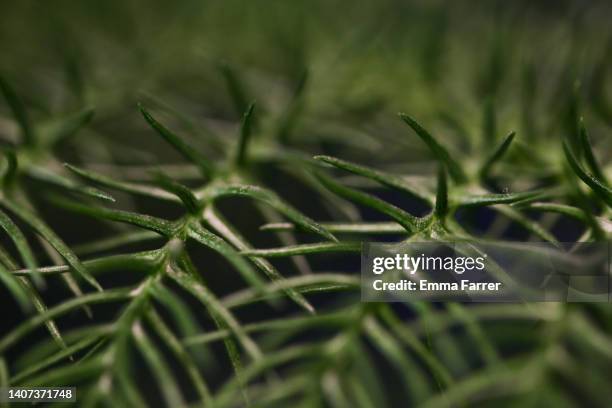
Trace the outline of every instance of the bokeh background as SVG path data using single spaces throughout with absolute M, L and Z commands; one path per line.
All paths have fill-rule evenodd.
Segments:
M 88 107 L 96 110 L 92 121 L 74 137 L 48 149 L 39 164 L 47 170 L 70 176 L 60 163 L 69 162 L 113 177 L 147 183 L 155 169 L 194 188 L 202 185 L 200 174 L 153 132 L 136 109 L 139 102 L 156 113 L 156 117 L 213 161 L 219 161 L 236 147 L 243 112 L 251 101 L 256 101 L 253 161 L 246 172 L 316 221 L 385 221 L 389 218 L 371 209 L 320 200 L 321 191 L 293 173 L 307 164 L 286 157 L 328 154 L 404 176 L 428 189 L 434 189 L 438 164 L 429 149 L 396 115 L 406 111 L 434 135 L 468 171 L 473 171 L 506 134 L 516 130 L 515 142 L 486 185 L 493 194 L 570 185 L 561 141 L 579 133 L 580 117 L 587 126 L 595 157 L 608 177 L 612 177 L 612 3 L 605 1 L 279 1 L 45 1 L 0 2 L 0 74 L 21 97 L 31 119 L 43 134 L 59 118 Z M 587 342 L 547 348 L 550 332 L 572 323 L 573 306 L 544 305 L 542 320 L 502 317 L 495 319 L 496 310 L 483 312 L 490 324 L 482 332 L 495 345 L 501 386 L 492 390 L 492 403 L 557 403 L 563 406 L 606 405 L 610 367 L 612 315 L 606 306 L 580 306 L 580 317 L 588 317 L 597 330 Z M 478 387 L 478 372 L 490 363 L 470 340 L 473 328 L 469 324 L 447 330 L 453 341 L 432 345 L 426 329 L 445 316 L 446 304 L 432 304 L 424 308 L 392 308 L 402 322 L 417 322 L 423 342 L 438 351 L 439 360 L 456 378 Z M 29 201 L 57 233 L 76 251 L 86 243 L 127 233 L 131 227 L 92 220 L 55 207 L 46 200 L 48 186 L 37 177 L 22 181 Z M 508 240 L 542 240 L 534 231 L 488 208 L 458 211 L 456 217 L 470 235 Z M 407 400 L 405 382 L 411 370 L 385 371 L 394 364 L 385 359 L 385 341 L 366 344 L 383 385 L 373 385 L 374 405 L 400 406 Z M 257 248 L 275 247 L 287 242 L 260 228 L 267 220 L 244 199 L 223 201 L 219 208 Z M 593 225 L 570 217 L 526 212 L 529 220 L 538 221 L 558 241 L 582 240 Z M 502 375 L 519 359 L 553 358 L 560 363 L 529 377 L 540 382 L 525 394 Z M 175 220 L 184 213 L 181 207 L 118 192 L 113 207 Z M 205 374 L 213 391 L 234 377 L 222 344 L 214 344 L 202 361 L 213 361 Z M 359 273 L 359 255 L 310 256 L 308 270 Z M 594 214 L 605 239 L 611 235 L 609 208 L 600 202 L 562 197 L 561 202 Z M 20 144 L 20 131 L 7 104 L 0 104 L 0 139 L 6 150 Z M 239 311 L 240 322 L 256 322 L 271 317 L 296 316 L 298 309 L 289 305 L 278 311 L 264 305 L 254 305 Z M 358 294 L 330 293 L 313 294 L 311 301 L 320 310 L 338 310 L 359 303 Z M 420 217 L 431 209 L 420 199 L 381 188 L 375 194 Z M 0 334 L 5 334 L 27 318 L 9 296 L 3 296 Z M 206 278 L 216 296 L 224 297 L 244 287 L 244 283 L 218 272 Z M 312 392 L 321 398 L 295 398 L 306 406 L 340 406 L 332 385 Z M 228 262 L 194 246 L 189 248 L 196 263 L 212 270 L 227 270 Z M 60 303 L 71 295 L 61 282 L 51 282 L 41 296 L 51 305 Z M 118 270 L 101 278 L 106 288 L 135 283 L 132 275 Z M 321 327 L 291 336 L 291 342 L 317 342 L 331 334 Z M 125 245 L 100 254 L 124 253 L 160 247 L 156 240 Z M 298 276 L 300 261 L 282 259 L 274 262 L 284 276 Z M 42 327 L 16 347 L 23 353 L 49 336 Z M 372 189 L 372 183 L 338 171 L 337 179 L 353 187 Z M 86 315 L 74 312 L 60 324 L 66 331 L 88 323 Z M 41 265 L 57 263 L 28 232 L 28 236 Z M 461 389 L 448 400 L 432 398 L 432 405 L 471 403 Z M 112 319 L 122 309 L 102 306 L 95 319 Z M 346 364 L 340 383 L 365 366 Z M 216 330 L 209 318 L 195 314 L 204 331 Z M 318 363 L 309 361 L 293 370 L 316 373 Z M 16 354 L 5 355 L 10 366 L 29 363 Z M 136 379 L 141 387 L 153 388 L 153 379 L 144 374 Z M 296 243 L 318 242 L 318 237 L 298 234 Z M 146 364 L 136 359 L 133 372 L 146 372 Z M 153 390 L 146 401 L 153 406 L 161 404 Z M 485 405 L 490 391 L 482 391 L 475 400 Z M 565 360 L 577 347 L 580 360 Z M 376 240 L 398 240 L 397 236 L 377 236 Z M 12 249 L 10 239 L 2 237 L 3 245 Z M 193 391 L 186 386 L 185 393 L 195 400 Z M 184 300 L 197 310 L 197 301 Z

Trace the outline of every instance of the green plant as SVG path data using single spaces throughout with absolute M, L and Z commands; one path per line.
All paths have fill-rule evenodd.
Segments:
M 484 23 L 494 14 L 483 6 L 472 13 L 447 7 L 400 9 L 398 23 L 371 37 L 371 13 L 387 15 L 386 7 L 370 5 L 352 16 L 367 28 L 347 36 L 347 46 L 328 45 L 336 27 L 308 33 L 317 53 L 290 42 L 273 51 L 259 44 L 261 31 L 250 27 L 248 14 L 232 20 L 240 36 L 217 23 L 208 47 L 230 48 L 249 62 L 250 49 L 239 42 L 246 38 L 262 50 L 251 70 L 237 70 L 232 62 L 218 64 L 200 76 L 186 61 L 199 61 L 186 46 L 177 62 L 170 58 L 176 43 L 162 35 L 148 58 L 159 56 L 151 71 L 126 70 L 113 77 L 118 89 L 103 84 L 84 86 L 79 61 L 100 57 L 93 51 L 108 35 L 89 34 L 87 51 L 64 51 L 69 104 L 45 110 L 0 79 L 8 126 L 20 139 L 4 148 L 0 225 L 7 238 L 0 247 L 0 282 L 20 308 L 0 339 L 0 386 L 76 385 L 82 406 L 288 406 L 391 406 L 405 403 L 432 407 L 494 403 L 570 404 L 577 394 L 593 405 L 606 405 L 609 397 L 612 315 L 606 305 L 413 303 L 399 304 L 361 303 L 355 263 L 363 241 L 449 241 L 467 239 L 545 241 L 557 246 L 569 229 L 572 241 L 609 240 L 612 234 L 612 200 L 609 126 L 611 121 L 605 75 L 610 53 L 603 44 L 584 58 L 575 48 L 553 58 L 557 82 L 542 79 L 547 72 L 534 63 L 547 44 L 531 44 L 517 70 L 510 62 L 524 34 L 508 24 L 495 31 L 485 57 L 446 74 L 444 44 L 458 45 L 465 55 L 476 55 L 469 46 L 470 29 L 451 25 L 469 17 Z M 176 19 L 188 22 L 188 15 L 223 20 L 223 9 L 192 10 L 187 1 Z M 554 21 L 527 26 L 528 34 L 566 33 L 566 25 Z M 156 31 L 158 15 L 141 6 L 142 27 L 144 34 Z M 197 45 L 199 20 L 188 29 L 169 32 L 189 44 Z M 265 60 L 288 56 L 288 76 L 272 73 Z M 396 38 L 419 38 L 424 35 L 415 59 Z M 568 35 L 581 45 L 594 35 L 575 28 Z M 462 89 L 463 80 L 484 67 L 473 89 Z M 392 115 L 384 104 L 410 106 L 410 114 Z M 193 77 L 213 87 L 194 97 Z M 121 103 L 138 98 L 141 117 Z M 199 105 L 210 106 L 210 120 L 198 120 Z M 398 90 L 398 83 L 417 77 L 410 90 Z M 316 28 L 329 17 L 322 12 L 311 17 Z M 292 6 L 277 5 L 279 14 L 292 15 Z M 84 101 L 102 102 L 95 115 Z M 397 56 L 390 65 L 381 43 Z M 430 27 L 417 26 L 422 18 L 437 22 Z M 144 39 L 127 37 L 136 50 Z M 148 92 L 134 95 L 135 81 Z M 597 15 L 584 18 L 599 28 Z M 585 116 L 597 137 L 589 137 Z M 293 6 L 303 15 L 310 5 Z M 574 86 L 575 77 L 583 78 L 586 85 Z M 90 10 L 73 9 L 85 19 Z M 271 24 L 257 13 L 254 21 Z

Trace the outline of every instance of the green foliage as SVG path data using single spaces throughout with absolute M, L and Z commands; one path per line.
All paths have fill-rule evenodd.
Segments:
M 595 5 L 574 28 L 534 10 L 526 14 L 526 28 L 514 27 L 515 6 L 469 6 L 469 13 L 455 5 L 382 4 L 347 9 L 348 27 L 331 3 L 280 3 L 264 7 L 230 2 L 223 6 L 191 3 L 136 7 L 138 19 L 119 5 L 74 6 L 62 19 L 95 17 L 117 25 L 116 36 L 83 25 L 83 39 L 75 38 L 74 52 L 60 40 L 66 73 L 43 76 L 59 94 L 49 100 L 21 85 L 32 78 L 11 81 L 1 77 L 0 136 L 4 140 L 0 224 L 5 239 L 0 246 L 0 285 L 14 309 L 0 340 L 0 386 L 76 385 L 83 406 L 347 406 L 372 407 L 401 405 L 470 406 L 481 402 L 552 405 L 568 400 L 567 381 L 593 405 L 606 405 L 611 371 L 612 314 L 602 305 L 411 303 L 395 305 L 360 302 L 357 262 L 363 241 L 413 241 L 494 240 L 575 241 L 609 240 L 612 235 L 609 82 L 604 74 L 611 54 L 600 41 L 602 24 Z M 104 52 L 124 55 L 121 69 L 94 70 Z M 565 51 L 546 62 L 539 57 L 552 43 Z M 156 35 L 172 15 L 181 26 Z M 477 39 L 494 38 L 487 47 L 475 40 L 468 21 L 475 22 Z M 407 107 L 400 121 L 389 110 L 395 106 Z M 382 27 L 373 23 L 375 15 L 394 20 Z M 573 40 L 571 48 L 557 44 L 563 33 Z M 595 37 L 590 53 L 577 52 Z M 42 69 L 58 70 L 55 58 Z M 27 56 L 15 51 L 15 61 L 27 61 Z M 286 18 L 269 17 L 269 7 Z M 540 39 L 522 47 L 525 37 Z M 145 102 L 132 110 L 134 97 Z M 595 376 L 603 386 L 592 389 Z

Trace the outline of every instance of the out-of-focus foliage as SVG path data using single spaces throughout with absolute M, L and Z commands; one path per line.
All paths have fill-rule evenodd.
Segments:
M 288 406 L 453 406 L 501 403 L 607 406 L 612 354 L 612 313 L 607 305 L 414 303 L 389 305 L 359 302 L 359 253 L 361 241 L 485 239 L 559 242 L 609 240 L 612 233 L 612 47 L 611 6 L 605 2 L 356 2 L 136 1 L 121 2 L 23 1 L 1 5 L 0 16 L 0 137 L 3 147 L 1 208 L 0 279 L 5 319 L 0 326 L 0 386 L 75 385 L 83 406 Z

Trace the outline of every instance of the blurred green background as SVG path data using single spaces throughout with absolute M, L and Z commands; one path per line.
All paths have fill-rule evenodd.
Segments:
M 316 131 L 306 125 L 315 123 L 321 133 L 341 118 L 343 126 L 368 132 L 376 138 L 394 131 L 398 121 L 389 118 L 400 110 L 409 112 L 432 126 L 460 125 L 463 131 L 474 134 L 480 131 L 483 102 L 492 100 L 503 128 L 534 132 L 559 133 L 559 111 L 576 83 L 580 83 L 580 93 L 588 102 L 588 113 L 610 124 L 610 81 L 606 80 L 611 63 L 610 2 L 556 1 L 497 1 L 384 1 L 355 3 L 340 1 L 218 1 L 172 1 L 107 1 L 3 2 L 0 31 L 0 42 L 3 52 L 0 68 L 42 113 L 66 110 L 78 103 L 96 106 L 99 120 L 142 99 L 141 93 L 152 94 L 197 121 L 236 119 L 229 95 L 220 76 L 219 64 L 229 64 L 240 76 L 251 98 L 258 101 L 264 109 L 279 113 L 305 70 L 309 71 L 303 128 L 304 133 Z M 445 128 L 445 135 L 458 130 Z

